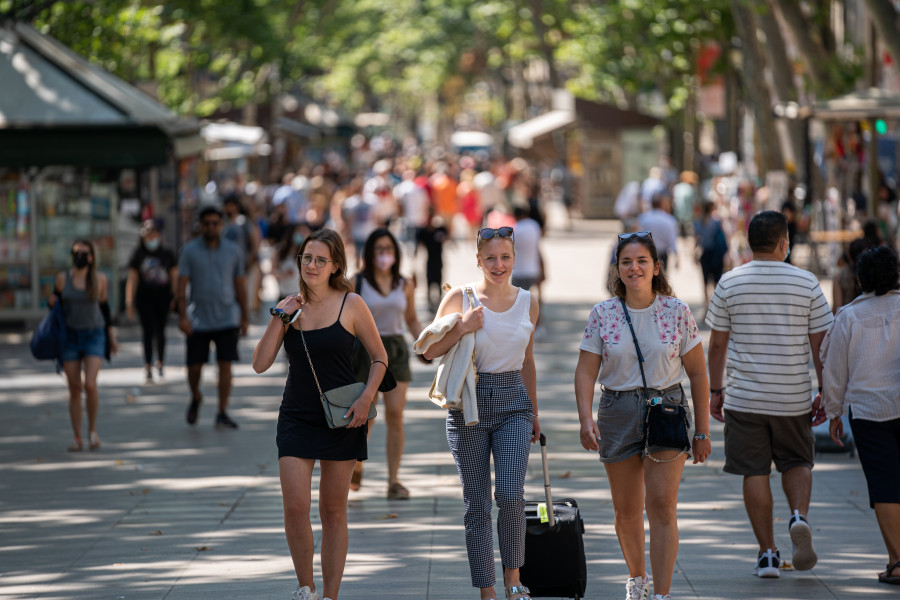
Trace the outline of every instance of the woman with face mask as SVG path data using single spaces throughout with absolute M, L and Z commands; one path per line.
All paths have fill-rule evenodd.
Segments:
M 84 391 L 88 417 L 89 449 L 95 450 L 100 448 L 100 439 L 97 432 L 97 421 L 99 402 L 97 379 L 103 358 L 117 351 L 117 344 L 113 328 L 109 326 L 110 313 L 107 301 L 108 283 L 106 275 L 96 270 L 96 262 L 93 244 L 87 240 L 76 240 L 71 248 L 72 268 L 61 271 L 57 274 L 54 295 L 48 300 L 51 306 L 60 300 L 66 324 L 66 343 L 63 351 L 62 362 L 69 390 L 69 412 L 75 440 L 68 450 L 74 452 L 83 450 L 82 431 L 82 391 Z
M 404 324 L 414 338 L 418 337 L 423 327 L 417 316 L 414 301 L 414 283 L 400 275 L 400 250 L 398 242 L 388 229 L 380 228 L 372 232 L 365 242 L 363 253 L 364 265 L 356 280 L 356 290 L 366 303 L 374 318 L 383 344 L 388 354 L 388 369 L 398 384 L 393 390 L 383 393 L 385 419 L 387 426 L 386 450 L 388 466 L 388 478 L 387 499 L 403 500 L 409 498 L 409 490 L 399 482 L 398 475 L 404 444 L 403 414 L 411 372 L 409 364 L 409 347 L 404 336 Z M 360 346 L 354 356 L 357 381 L 367 382 L 370 363 L 370 358 Z M 361 485 L 362 473 L 362 462 L 357 462 L 351 481 L 351 489 L 358 490 Z M 373 423 L 369 424 L 370 435 Z
M 126 310 L 129 319 L 134 320 L 136 310 L 141 322 L 146 383 L 153 383 L 153 346 L 155 341 L 157 356 L 156 365 L 157 373 L 160 379 L 164 377 L 165 328 L 177 284 L 177 263 L 174 253 L 162 246 L 159 228 L 153 220 L 149 219 L 143 222 L 140 232 L 141 239 L 130 260 L 126 285 Z

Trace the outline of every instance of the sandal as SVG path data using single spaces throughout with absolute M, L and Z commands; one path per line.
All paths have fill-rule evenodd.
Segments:
M 892 564 L 887 564 L 885 571 L 878 574 L 878 581 L 882 583 L 897 585 L 900 585 L 900 576 L 891 575 L 894 570 L 900 568 L 900 560 Z
M 507 599 L 514 600 L 532 600 L 530 594 L 530 590 L 525 586 L 521 584 L 517 586 L 510 586 L 506 588 L 506 595 Z M 519 595 L 514 599 L 511 597 L 515 595 Z
M 361 484 L 363 468 L 363 464 L 361 461 L 357 461 L 355 465 L 351 476 L 350 485 L 350 489 L 353 491 L 357 491 L 361 488 Z
M 89 436 L 89 449 L 92 451 L 99 449 L 101 447 L 101 443 L 99 438 L 96 432 L 91 432 Z
M 83 445 L 82 438 L 78 436 L 75 436 L 74 441 L 68 448 L 68 452 L 79 452 L 83 450 Z
M 399 482 L 394 483 L 389 485 L 387 493 L 387 499 L 392 500 L 408 500 L 410 496 L 409 490 Z

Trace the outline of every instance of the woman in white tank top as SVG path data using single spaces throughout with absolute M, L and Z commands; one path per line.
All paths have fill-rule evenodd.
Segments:
M 446 426 L 448 442 L 460 475 L 465 503 L 465 530 L 472 585 L 479 588 L 481 600 L 496 600 L 491 510 L 492 505 L 490 461 L 493 454 L 495 473 L 495 497 L 499 508 L 498 532 L 506 597 L 515 600 L 530 599 L 529 590 L 521 584 L 519 570 L 524 562 L 525 526 L 524 503 L 524 479 L 531 444 L 539 438 L 540 430 L 536 392 L 536 376 L 533 352 L 533 331 L 539 312 L 537 300 L 527 291 L 509 284 L 515 259 L 512 227 L 482 229 L 477 235 L 477 266 L 484 273 L 481 281 L 450 291 L 441 303 L 436 318 L 456 312 L 464 317 L 438 342 L 429 347 L 424 356 L 429 359 L 444 355 L 467 333 L 475 334 L 475 364 L 478 375 L 476 390 L 479 423 L 467 426 L 460 410 L 449 410 Z M 470 305 L 465 288 L 471 288 L 474 306 Z
M 415 338 L 421 333 L 423 327 L 418 318 L 414 302 L 414 287 L 412 282 L 400 276 L 400 246 L 388 229 L 380 228 L 371 233 L 365 243 L 363 253 L 364 262 L 362 271 L 357 275 L 356 290 L 364 300 L 373 316 L 383 344 L 388 354 L 388 369 L 398 384 L 395 388 L 387 392 L 382 392 L 385 422 L 387 427 L 386 452 L 388 471 L 387 499 L 392 500 L 404 500 L 409 498 L 409 490 L 399 481 L 398 476 L 405 440 L 403 422 L 403 416 L 411 374 L 409 363 L 409 346 L 404 336 L 406 327 Z M 354 368 L 358 381 L 367 381 L 371 358 L 358 343 L 354 356 Z M 363 462 L 357 461 L 351 480 L 351 489 L 358 490 L 362 482 Z M 375 420 L 369 422 L 369 436 Z

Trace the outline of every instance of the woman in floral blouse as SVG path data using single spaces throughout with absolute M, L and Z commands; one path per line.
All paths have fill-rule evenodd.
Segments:
M 620 234 L 617 247 L 613 288 L 616 296 L 594 306 L 587 323 L 575 375 L 575 392 L 581 426 L 580 437 L 584 449 L 598 452 L 607 474 L 613 502 L 616 533 L 630 574 L 626 586 L 626 599 L 643 600 L 648 597 L 650 583 L 645 567 L 644 506 L 650 525 L 650 560 L 653 576 L 654 598 L 668 599 L 678 547 L 676 512 L 679 484 L 686 458 L 681 450 L 654 446 L 645 449 L 643 433 L 648 397 L 663 397 L 667 402 L 684 405 L 690 422 L 691 409 L 680 383 L 686 373 L 690 383 L 694 412 L 693 463 L 704 462 L 710 454 L 709 423 L 709 384 L 700 333 L 688 306 L 674 296 L 659 260 L 657 250 L 649 232 Z M 646 391 L 639 366 L 637 350 L 625 316 L 625 302 L 644 361 Z M 592 417 L 594 381 L 603 385 L 596 421 Z

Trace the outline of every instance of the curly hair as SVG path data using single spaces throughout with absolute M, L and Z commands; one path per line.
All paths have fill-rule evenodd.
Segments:
M 864 251 L 856 261 L 856 272 L 861 288 L 864 293 L 874 292 L 876 296 L 881 296 L 892 290 L 900 289 L 900 263 L 898 263 L 898 256 L 894 250 L 886 246 L 877 246 Z
M 652 278 L 652 288 L 655 293 L 665 296 L 673 296 L 675 295 L 668 280 L 663 267 L 660 261 L 657 249 L 651 237 L 640 237 L 636 235 L 631 235 L 624 239 L 620 239 L 616 247 L 616 263 L 611 287 L 613 292 L 616 296 L 624 299 L 626 290 L 624 282 L 621 279 L 619 272 L 619 262 L 622 250 L 628 245 L 635 243 L 640 244 L 646 247 L 650 253 L 654 265 L 659 266 L 659 273 Z

